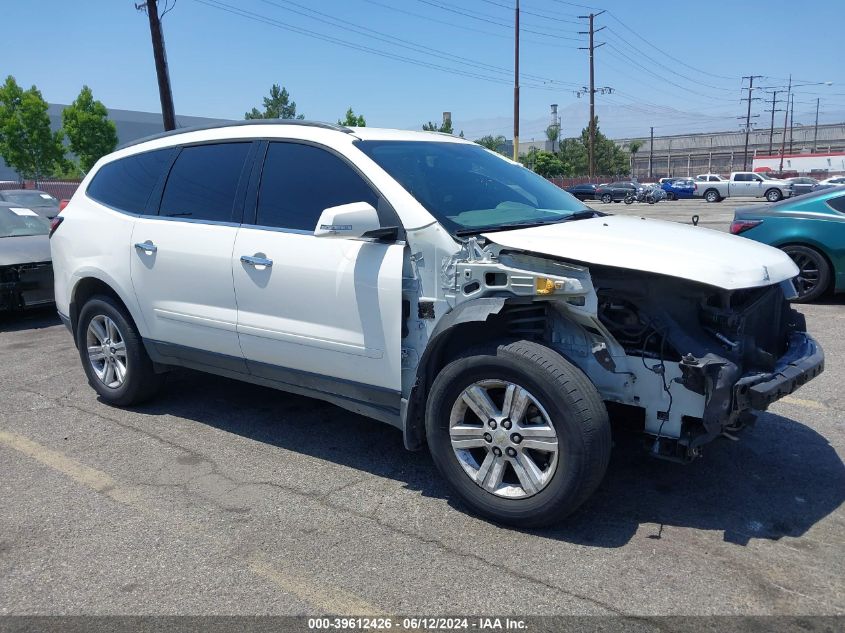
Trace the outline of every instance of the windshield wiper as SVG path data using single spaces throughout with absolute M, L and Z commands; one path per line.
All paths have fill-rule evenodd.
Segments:
M 524 228 L 528 228 L 553 224 L 574 220 L 585 219 L 603 215 L 599 212 L 592 210 L 582 210 L 556 220 L 546 221 L 532 221 L 495 225 L 483 227 L 460 229 L 454 232 L 456 236 L 462 236 L 473 235 L 486 232 L 493 232 Z

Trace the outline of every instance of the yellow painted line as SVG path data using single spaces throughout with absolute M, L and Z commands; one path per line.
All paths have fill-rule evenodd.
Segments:
M 381 615 L 378 609 L 352 595 L 337 589 L 327 590 L 322 586 L 316 586 L 309 580 L 298 577 L 282 571 L 259 559 L 251 559 L 248 567 L 255 573 L 272 582 L 287 592 L 298 596 L 327 613 L 345 615 L 366 615 L 370 616 Z
M 782 402 L 799 406 L 817 410 L 824 410 L 828 409 L 826 404 L 813 400 L 797 398 L 792 396 L 784 396 L 781 400 Z
M 6 431 L 0 431 L 0 443 L 9 447 L 68 477 L 82 485 L 148 515 L 154 515 L 158 513 L 146 504 L 131 490 L 120 486 L 111 476 L 104 472 L 78 462 L 61 452 L 46 447 L 24 436 Z M 252 572 L 271 582 L 283 591 L 329 614 L 346 615 L 379 615 L 381 610 L 343 590 L 329 587 L 324 582 L 317 582 L 278 568 L 256 556 L 250 556 L 245 561 Z M 180 529 L 200 535 L 224 547 L 229 542 L 202 528 L 199 524 L 187 522 L 180 516 L 177 522 Z

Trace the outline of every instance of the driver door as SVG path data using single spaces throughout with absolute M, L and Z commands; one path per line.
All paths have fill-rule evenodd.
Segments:
M 378 208 L 379 195 L 343 158 L 321 147 L 293 142 L 269 142 L 252 201 L 254 212 L 247 215 L 234 243 L 232 264 L 238 315 L 237 332 L 250 373 L 275 381 L 297 384 L 351 398 L 397 404 L 401 388 L 401 282 L 404 245 L 359 238 L 317 237 L 313 233 L 320 215 L 325 208 L 356 202 L 367 202 Z

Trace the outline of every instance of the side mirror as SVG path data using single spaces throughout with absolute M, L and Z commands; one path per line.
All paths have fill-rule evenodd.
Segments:
M 380 223 L 377 211 L 371 204 L 364 202 L 356 202 L 325 209 L 321 214 L 314 232 L 314 236 L 321 237 L 356 238 L 366 237 L 368 233 L 380 230 Z

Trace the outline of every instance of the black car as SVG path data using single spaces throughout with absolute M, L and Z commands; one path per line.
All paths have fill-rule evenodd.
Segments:
M 615 202 L 619 202 L 623 200 L 630 194 L 636 194 L 638 190 L 642 188 L 638 183 L 627 181 L 619 181 L 599 186 L 596 190 L 595 197 L 605 203 Z
M 596 199 L 596 193 L 597 185 L 588 183 L 583 183 L 581 184 L 577 184 L 566 189 L 567 192 L 571 194 L 579 200 L 592 200 Z
M 46 219 L 27 208 L 17 207 L 13 204 L 0 202 L 0 312 L 18 310 L 47 305 L 54 301 L 53 276 L 49 238 L 50 225 Z
M 814 178 L 808 177 L 793 177 L 786 180 L 793 184 L 793 196 L 797 196 L 827 188 L 833 185 L 824 185 Z
M 27 189 L 13 189 L 11 190 L 0 190 L 0 203 L 7 203 L 13 206 L 27 208 L 48 219 L 54 218 L 59 212 L 59 201 L 51 195 L 43 191 Z

